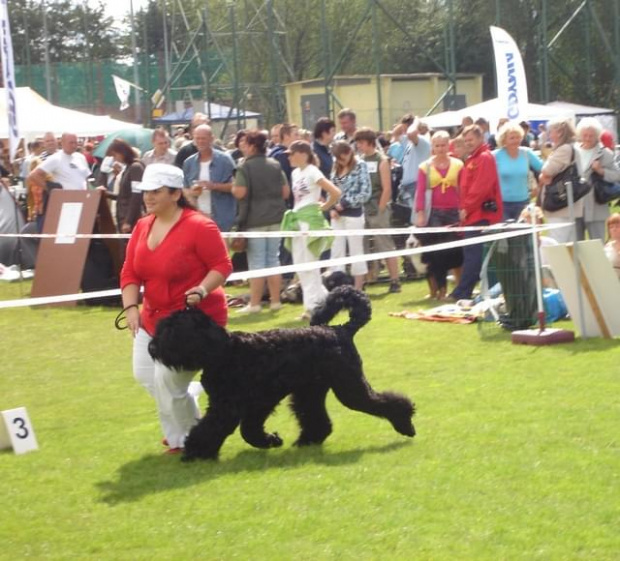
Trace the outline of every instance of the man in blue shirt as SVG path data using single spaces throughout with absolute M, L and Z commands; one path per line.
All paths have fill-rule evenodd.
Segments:
M 403 147 L 403 175 L 401 184 L 399 190 L 398 199 L 400 203 L 413 208 L 413 202 L 415 195 L 418 173 L 418 169 L 421 163 L 428 159 L 431 154 L 431 149 L 429 140 L 420 133 L 421 125 L 420 120 L 416 117 L 405 133 L 401 138 L 401 144 Z

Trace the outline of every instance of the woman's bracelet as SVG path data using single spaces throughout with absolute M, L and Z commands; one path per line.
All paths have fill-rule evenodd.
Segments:
M 201 298 L 202 299 L 203 299 L 207 296 L 208 292 L 206 288 L 203 285 L 199 284 L 196 288 L 200 290 L 202 295 Z

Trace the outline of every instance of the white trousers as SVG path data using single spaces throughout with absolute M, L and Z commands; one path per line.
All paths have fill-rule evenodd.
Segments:
M 331 259 L 342 258 L 347 256 L 347 244 L 349 251 L 349 256 L 353 256 L 364 255 L 364 245 L 362 236 L 339 236 L 334 238 L 331 250 Z M 336 219 L 332 219 L 331 223 L 333 230 L 363 230 L 365 227 L 365 220 L 363 215 L 359 217 L 341 216 Z M 367 274 L 368 270 L 366 261 L 351 264 L 351 274 L 354 276 Z M 331 267 L 331 271 L 345 271 L 345 266 Z
M 171 448 L 182 448 L 186 437 L 190 430 L 196 423 L 200 416 L 197 400 L 197 396 L 202 387 L 198 382 L 191 382 L 196 372 L 180 371 L 168 368 L 153 359 L 148 352 L 148 345 L 151 340 L 151 336 L 141 328 L 134 339 L 133 354 L 133 372 L 136 379 L 156 401 L 159 418 L 163 434 Z
M 324 300 L 327 295 L 327 290 L 324 286 L 319 268 L 308 271 L 301 271 L 297 273 L 301 284 L 303 295 L 303 304 L 306 311 L 311 312 Z M 307 247 L 307 240 L 303 238 L 292 238 L 291 252 L 294 264 L 305 263 L 315 261 L 318 259 Z M 300 222 L 299 227 L 301 231 L 306 231 L 310 228 L 306 222 Z

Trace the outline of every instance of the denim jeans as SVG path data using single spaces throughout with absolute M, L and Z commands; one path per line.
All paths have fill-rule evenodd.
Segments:
M 512 219 L 514 220 L 518 220 L 520 215 L 524 208 L 529 204 L 528 200 L 516 202 L 511 202 L 503 201 L 503 219 L 504 221 Z
M 479 243 L 463 247 L 463 268 L 460 282 L 450 296 L 457 300 L 462 299 L 470 299 L 474 288 L 480 279 L 480 275 L 483 259 L 483 243 Z M 477 237 L 482 234 L 478 231 L 469 231 L 465 233 L 465 239 L 469 239 Z M 468 226 L 484 226 L 489 224 L 489 220 L 483 220 L 471 225 Z
M 265 268 L 279 267 L 280 263 L 278 257 L 281 238 L 277 237 L 266 237 L 264 238 L 248 238 L 247 252 L 248 266 L 249 270 L 255 270 Z M 266 226 L 253 228 L 248 228 L 248 232 L 267 232 L 280 231 L 280 224 Z

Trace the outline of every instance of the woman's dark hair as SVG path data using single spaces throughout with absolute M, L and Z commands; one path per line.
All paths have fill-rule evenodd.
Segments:
M 308 164 L 318 165 L 318 159 L 312 150 L 311 145 L 307 142 L 302 140 L 298 140 L 291 143 L 288 148 L 287 152 L 288 154 L 297 153 L 301 153 L 306 155 L 306 160 Z
M 119 154 L 123 157 L 124 163 L 128 166 L 134 163 L 137 159 L 136 155 L 133 149 L 130 144 L 126 141 L 120 138 L 116 138 L 110 143 L 108 150 L 108 154 L 113 152 Z
M 187 208 L 194 209 L 195 211 L 196 208 L 185 196 L 181 189 L 181 194 L 179 199 L 177 202 L 178 207 L 183 208 Z M 167 187 L 170 193 L 175 193 L 173 192 L 180 190 L 177 188 Z
M 239 148 L 239 144 L 241 140 L 247 136 L 248 132 L 248 131 L 244 129 L 239 129 L 241 130 L 238 130 L 235 136 L 234 143 L 235 148 Z
M 263 132 L 257 129 L 247 131 L 246 137 L 246 142 L 248 146 L 254 147 L 256 154 L 266 154 L 268 140 L 267 135 Z
M 332 128 L 336 128 L 335 122 L 326 117 L 320 117 L 317 121 L 314 127 L 313 134 L 313 138 L 316 140 L 320 140 L 324 134 L 328 133 Z

